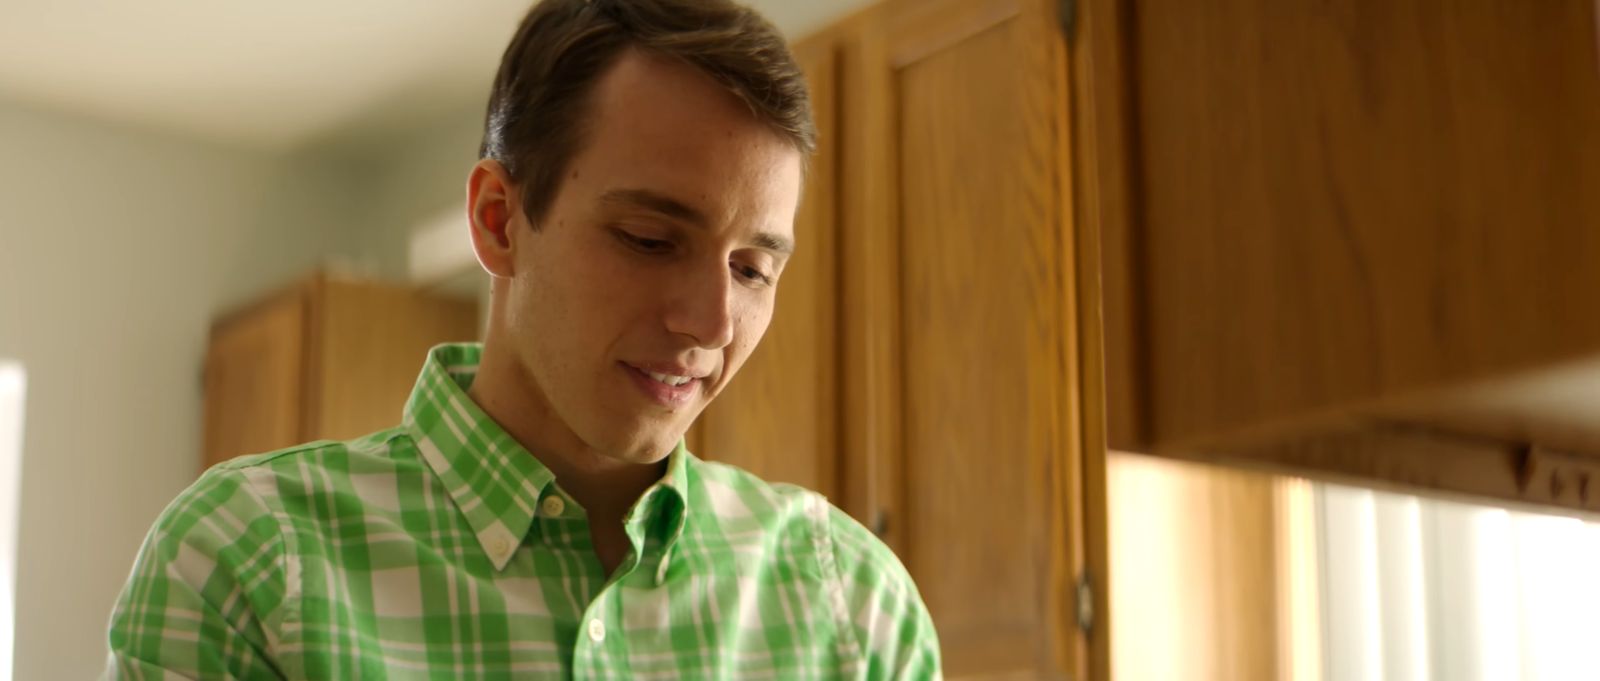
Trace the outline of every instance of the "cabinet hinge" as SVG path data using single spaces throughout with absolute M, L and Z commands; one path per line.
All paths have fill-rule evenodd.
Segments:
M 1076 14 L 1077 4 L 1077 0 L 1058 0 L 1058 9 L 1059 19 L 1066 41 L 1070 45 L 1073 39 L 1077 19 Z
M 1076 591 L 1077 609 L 1077 622 L 1080 629 L 1086 636 L 1092 634 L 1094 622 L 1094 598 L 1095 594 L 1093 585 L 1088 573 L 1083 573 L 1079 578 Z

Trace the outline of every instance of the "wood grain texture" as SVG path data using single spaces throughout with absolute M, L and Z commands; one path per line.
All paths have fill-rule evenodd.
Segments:
M 1131 69 L 1131 3 L 1127 0 L 1092 0 L 1079 3 L 1071 59 L 1072 117 L 1075 131 L 1073 151 L 1075 204 L 1078 214 L 1080 240 L 1096 252 L 1090 253 L 1098 267 L 1090 284 L 1099 291 L 1093 299 L 1102 306 L 1101 363 L 1105 377 L 1104 397 L 1107 439 L 1116 444 L 1146 441 L 1138 429 L 1148 423 L 1140 398 L 1147 390 L 1138 383 L 1148 377 L 1140 370 L 1145 360 L 1145 335 L 1139 316 L 1144 312 L 1136 287 L 1135 270 L 1143 255 L 1136 251 L 1140 210 L 1136 183 L 1138 158 Z
M 1053 457 L 1054 488 L 1046 496 L 1055 503 L 1047 512 L 1061 524 L 1050 532 L 1060 537 L 1049 560 L 1050 607 L 1059 610 L 1066 625 L 1055 641 L 1055 666 L 1076 678 L 1109 679 L 1109 557 L 1106 496 L 1106 437 L 1099 231 L 1084 220 L 1079 208 L 1077 149 L 1079 131 L 1073 119 L 1077 93 L 1074 86 L 1070 32 L 1078 17 L 1063 15 L 1063 4 L 1049 0 L 1030 0 L 1022 5 L 1022 17 L 1029 57 L 1024 67 L 1038 74 L 1037 93 L 1051 131 L 1054 221 L 1057 225 L 1058 307 L 1062 352 L 1058 426 L 1062 450 Z M 1079 582 L 1089 585 L 1088 603 L 1080 603 Z M 1087 629 L 1078 619 L 1083 612 L 1090 614 Z
M 252 307 L 248 314 L 220 321 L 213 329 L 205 363 L 204 447 L 201 471 L 235 456 L 269 451 L 297 444 L 301 437 L 301 398 L 304 385 L 307 305 L 303 289 L 295 288 Z
M 1021 3 L 955 0 L 898 6 L 889 23 L 892 103 L 899 123 L 897 136 L 899 219 L 894 230 L 902 370 L 898 394 L 904 445 L 903 556 L 939 628 L 949 678 L 1048 678 L 1073 672 L 1081 654 L 1072 625 L 1070 548 L 1080 539 L 1077 527 L 1069 527 L 1063 486 L 1078 479 L 1062 470 L 1080 466 L 1077 437 L 1063 416 L 1077 380 L 1075 348 L 1066 337 L 1076 329 L 1062 317 L 1072 304 L 1070 247 L 1070 223 L 1057 193 L 1064 166 L 1057 139 L 1067 118 L 1055 88 L 1054 47 L 1039 28 L 1049 15 L 1024 10 Z
M 477 301 L 428 294 L 404 287 L 330 277 L 323 279 L 312 305 L 311 367 L 306 394 L 307 411 L 304 436 L 307 440 L 355 438 L 399 424 L 402 410 L 430 348 L 440 343 L 478 340 Z
M 1095 587 L 1094 620 L 1079 676 L 1092 679 L 1111 679 L 1112 637 L 1118 615 L 1109 604 L 1116 574 L 1111 566 L 1107 490 L 1107 453 L 1112 440 L 1126 441 L 1138 421 L 1135 391 L 1119 378 L 1134 375 L 1140 335 L 1133 325 L 1133 306 L 1108 296 L 1129 296 L 1131 287 L 1105 280 L 1127 276 L 1129 226 L 1135 209 L 1132 199 L 1128 82 L 1126 75 L 1126 1 L 1100 0 L 1078 3 L 1065 73 L 1060 75 L 1071 116 L 1064 153 L 1073 165 L 1060 194 L 1069 199 L 1074 222 L 1080 379 L 1082 480 L 1079 486 L 1083 537 L 1080 561 Z M 1118 348 L 1107 348 L 1108 334 L 1120 339 Z
M 795 54 L 807 76 L 819 138 L 794 228 L 798 251 L 786 266 L 778 287 L 778 305 L 766 335 L 740 372 L 699 418 L 699 452 L 708 458 L 738 465 L 769 481 L 793 483 L 836 497 L 840 447 L 838 439 L 838 285 L 837 130 L 838 46 L 827 36 L 794 46 Z
M 906 484 L 899 394 L 901 383 L 901 337 L 899 292 L 900 262 L 895 225 L 899 225 L 898 142 L 893 72 L 889 65 L 889 7 L 879 3 L 868 8 L 846 27 L 841 76 L 841 264 L 842 324 L 841 328 L 842 404 L 840 423 L 844 458 L 841 496 L 844 509 L 873 529 L 898 555 L 906 555 L 906 532 L 901 513 Z
M 1118 617 L 1114 624 L 1113 675 L 1124 681 L 1178 679 L 1244 681 L 1279 679 L 1279 660 L 1290 651 L 1280 648 L 1280 596 L 1276 584 L 1288 575 L 1281 574 L 1279 481 L 1268 475 L 1125 454 L 1113 454 L 1109 465 L 1112 563 L 1116 571 L 1111 600 Z
M 1223 0 L 1207 3 L 1148 0 L 1128 5 L 1132 139 L 1125 155 L 1136 212 L 1106 223 L 1108 272 L 1125 265 L 1127 277 L 1107 276 L 1108 320 L 1112 404 L 1138 425 L 1113 429 L 1113 445 L 1144 450 L 1218 450 L 1230 434 L 1563 364 L 1600 356 L 1600 318 L 1590 300 L 1600 280 L 1600 142 L 1600 77 L 1595 64 L 1594 3 L 1582 0 L 1525 3 Z M 1340 475 L 1361 467 L 1359 462 L 1332 462 Z

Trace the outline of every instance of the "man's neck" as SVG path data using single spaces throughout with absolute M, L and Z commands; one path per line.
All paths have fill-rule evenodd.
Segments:
M 555 413 L 535 381 L 507 353 L 495 352 L 495 345 L 486 343 L 476 378 L 468 393 L 483 411 L 551 471 L 560 485 L 588 514 L 591 524 L 601 528 L 621 530 L 621 523 L 627 512 L 649 486 L 660 480 L 666 469 L 667 461 L 645 464 L 625 462 L 596 451 L 575 434 Z

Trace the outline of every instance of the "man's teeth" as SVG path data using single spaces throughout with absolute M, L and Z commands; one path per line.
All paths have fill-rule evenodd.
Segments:
M 693 379 L 687 376 L 677 376 L 645 371 L 651 378 L 659 382 L 676 387 L 687 383 Z

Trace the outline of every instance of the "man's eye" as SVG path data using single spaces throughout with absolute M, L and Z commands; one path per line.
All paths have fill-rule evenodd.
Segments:
M 671 241 L 642 237 L 638 236 L 623 230 L 617 230 L 618 237 L 628 245 L 641 253 L 656 254 L 669 252 L 672 247 Z
M 750 283 L 766 286 L 771 286 L 774 282 L 773 278 L 758 268 L 747 265 L 742 265 L 735 263 L 730 263 L 733 270 L 737 273 L 739 277 Z

